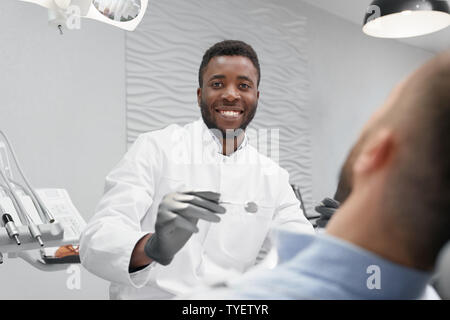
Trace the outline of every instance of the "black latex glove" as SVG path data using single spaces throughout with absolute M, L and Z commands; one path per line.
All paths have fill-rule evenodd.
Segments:
M 315 211 L 319 213 L 320 213 L 320 217 L 316 222 L 318 227 L 323 228 L 325 228 L 326 225 L 332 216 L 339 207 L 340 206 L 340 202 L 330 198 L 325 198 L 319 205 L 315 207 Z
M 194 233 L 198 232 L 197 223 L 199 219 L 215 223 L 220 221 L 219 214 L 225 213 L 225 208 L 219 205 L 220 194 L 212 192 L 184 192 L 182 193 L 171 193 L 166 195 L 159 206 L 158 213 L 155 225 L 155 233 L 150 237 L 145 246 L 144 250 L 148 257 L 157 262 L 163 265 L 169 265 L 174 256 L 186 243 Z

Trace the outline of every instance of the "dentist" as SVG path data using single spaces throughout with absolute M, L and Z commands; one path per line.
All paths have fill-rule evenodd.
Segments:
M 245 130 L 255 115 L 259 96 L 260 68 L 257 56 L 253 49 L 244 42 L 227 40 L 216 44 L 206 51 L 200 66 L 197 96 L 202 118 L 183 126 L 171 125 L 163 129 L 140 135 L 121 161 L 106 178 L 105 193 L 80 239 L 80 256 L 83 266 L 93 273 L 111 282 L 110 295 L 111 299 L 168 299 L 187 292 L 197 285 L 225 280 L 228 277 L 241 274 L 258 264 L 269 266 L 268 252 L 272 252 L 269 234 L 271 229 L 282 225 L 298 232 L 314 233 L 313 228 L 301 211 L 300 205 L 289 183 L 289 173 L 249 144 Z

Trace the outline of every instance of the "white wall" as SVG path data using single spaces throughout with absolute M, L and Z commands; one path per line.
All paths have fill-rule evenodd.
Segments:
M 68 190 L 75 205 L 86 220 L 92 216 L 96 204 L 103 191 L 104 177 L 125 151 L 125 92 L 124 69 L 124 31 L 92 21 L 82 20 L 81 30 L 68 32 L 63 36 L 48 26 L 46 10 L 36 5 L 12 0 L 1 0 L 0 8 L 0 128 L 9 136 L 24 170 L 34 187 L 62 187 Z M 8 259 L 0 267 L 0 299 L 17 298 L 67 299 L 88 298 L 107 298 L 107 283 L 89 274 L 82 269 L 82 290 L 68 290 L 65 284 L 69 275 L 64 272 L 46 273 L 37 270 L 17 259 Z
M 376 108 L 382 104 L 395 84 L 434 55 L 429 52 L 393 40 L 372 38 L 363 34 L 359 25 L 353 24 L 312 6 L 290 0 L 282 0 L 290 8 L 308 17 L 307 31 L 309 40 L 308 44 L 310 76 L 310 96 L 312 152 L 313 200 L 317 202 L 328 196 L 333 196 L 336 189 L 338 175 L 349 150 L 356 141 L 362 127 Z

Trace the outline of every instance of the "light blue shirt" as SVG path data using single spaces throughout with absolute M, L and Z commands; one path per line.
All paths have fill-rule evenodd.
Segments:
M 280 263 L 275 269 L 250 272 L 238 281 L 230 284 L 230 288 L 222 289 L 207 293 L 208 299 L 301 299 L 418 299 L 423 295 L 430 277 L 429 273 L 405 267 L 386 260 L 370 252 L 348 242 L 324 233 L 316 235 L 311 235 L 280 231 L 278 235 L 278 246 Z

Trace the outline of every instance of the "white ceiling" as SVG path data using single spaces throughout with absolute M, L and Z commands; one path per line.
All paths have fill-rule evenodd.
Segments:
M 362 27 L 363 19 L 367 8 L 372 1 L 370 0 L 301 0 L 314 6 L 324 10 Z M 440 52 L 450 48 L 450 27 L 447 28 L 438 32 L 432 34 L 406 39 L 397 40 L 413 46 L 419 47 L 432 52 Z

